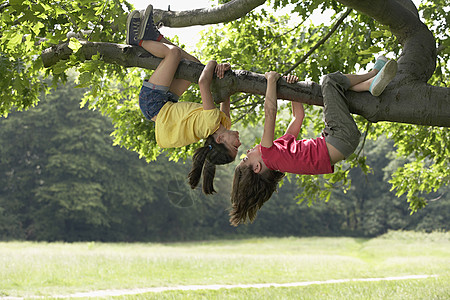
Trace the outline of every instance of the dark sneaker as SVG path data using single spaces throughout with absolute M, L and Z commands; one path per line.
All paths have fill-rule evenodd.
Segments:
M 127 20 L 127 25 L 126 30 L 127 28 L 126 42 L 127 44 L 132 45 L 139 46 L 139 42 L 138 35 L 141 21 L 140 14 L 138 10 L 135 10 L 129 14 Z
M 397 71 L 397 62 L 394 60 L 389 60 L 382 68 L 375 77 L 370 86 L 369 90 L 373 96 L 378 96 L 383 92 L 386 87 L 392 80 L 395 76 Z
M 138 36 L 139 41 L 140 40 L 149 40 L 160 41 L 163 37 L 156 27 L 153 21 L 153 7 L 150 3 L 148 6 L 145 11 L 141 11 L 141 24 Z

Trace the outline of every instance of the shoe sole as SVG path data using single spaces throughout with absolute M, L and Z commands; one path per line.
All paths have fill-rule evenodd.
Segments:
M 141 18 L 141 24 L 139 28 L 138 36 L 138 40 L 142 40 L 145 33 L 145 29 L 147 26 L 147 25 L 149 18 L 153 11 L 153 7 L 152 5 L 148 5 L 142 17 Z
M 126 29 L 126 44 L 131 45 L 130 40 L 130 33 L 129 28 L 131 23 L 133 19 L 133 17 L 136 13 L 136 11 L 138 15 L 140 13 L 136 10 L 129 14 L 127 18 Z
M 379 96 L 384 90 L 386 87 L 392 80 L 395 76 L 397 71 L 397 62 L 394 60 L 389 60 L 384 66 L 374 80 L 371 85 L 370 90 L 371 94 L 375 96 Z

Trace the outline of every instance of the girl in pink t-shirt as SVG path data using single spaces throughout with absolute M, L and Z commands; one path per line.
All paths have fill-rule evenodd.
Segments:
M 387 61 L 386 57 L 382 56 L 377 59 L 373 69 L 368 73 L 361 75 L 351 75 L 338 72 L 324 76 L 321 87 L 324 105 L 323 111 L 325 126 L 321 137 L 313 139 L 297 140 L 305 114 L 302 103 L 292 101 L 292 109 L 293 117 L 284 135 L 274 141 L 274 134 L 277 110 L 277 82 L 281 75 L 273 71 L 265 74 L 267 85 L 264 107 L 265 113 L 264 129 L 260 144 L 247 151 L 247 155 L 236 168 L 233 183 L 231 196 L 232 208 L 230 215 L 230 223 L 235 226 L 241 223 L 245 223 L 247 219 L 251 222 L 255 219 L 257 211 L 272 195 L 281 179 L 285 176 L 284 172 L 310 175 L 332 173 L 334 169 L 334 164 L 350 156 L 358 146 L 360 133 L 350 113 L 345 95 L 346 90 L 361 92 L 369 91 L 375 96 L 379 96 L 395 75 L 398 67 L 394 60 Z M 285 77 L 287 83 L 295 83 L 299 79 L 295 76 L 290 75 Z

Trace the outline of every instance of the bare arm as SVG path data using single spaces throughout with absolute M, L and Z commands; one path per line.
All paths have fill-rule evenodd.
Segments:
M 215 109 L 216 108 L 214 104 L 213 98 L 211 92 L 210 87 L 212 80 L 212 79 L 217 63 L 217 62 L 212 60 L 207 63 L 200 76 L 198 84 L 199 84 L 200 91 L 202 100 L 203 108 L 205 110 Z
M 275 125 L 276 120 L 277 108 L 277 88 L 276 84 L 281 75 L 276 72 L 272 71 L 264 74 L 267 80 L 267 85 L 265 98 L 264 109 L 265 115 L 264 128 L 263 135 L 261 141 L 261 146 L 268 148 L 273 145 Z
M 219 65 L 218 63 L 215 69 L 217 75 L 219 79 L 222 79 L 224 76 L 225 72 L 231 69 L 231 65 L 228 63 L 220 63 Z M 226 116 L 230 117 L 230 98 L 228 97 L 227 99 L 223 101 L 220 105 L 220 110 L 224 112 Z
M 295 137 L 297 138 L 300 132 L 304 117 L 304 108 L 302 103 L 293 101 L 291 102 L 292 106 L 292 111 L 293 117 L 286 131 L 286 134 L 291 134 Z M 285 78 L 288 83 L 294 83 L 298 81 L 298 77 L 293 75 L 289 75 L 285 77 Z
M 286 131 L 286 134 L 291 134 L 295 137 L 297 138 L 300 132 L 302 124 L 304 117 L 304 111 L 303 104 L 299 102 L 292 101 L 292 107 L 293 117 Z
M 220 110 L 225 113 L 225 115 L 229 117 L 230 119 L 230 98 L 228 97 L 227 99 L 223 101 L 220 105 Z

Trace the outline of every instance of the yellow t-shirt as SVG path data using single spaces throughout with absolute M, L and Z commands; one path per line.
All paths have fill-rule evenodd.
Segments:
M 194 143 L 201 139 L 206 138 L 217 130 L 222 123 L 229 130 L 231 126 L 231 120 L 223 112 L 216 108 L 209 110 L 203 110 L 202 104 L 190 102 L 167 102 L 157 115 L 155 128 L 157 144 L 162 148 L 180 147 Z

